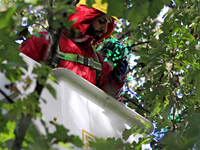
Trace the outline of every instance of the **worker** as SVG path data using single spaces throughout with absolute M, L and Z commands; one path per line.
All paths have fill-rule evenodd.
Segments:
M 75 21 L 72 26 L 72 28 L 77 30 L 81 33 L 75 38 L 68 38 L 68 31 L 63 31 L 62 35 L 60 39 L 58 48 L 62 55 L 62 56 L 66 56 L 57 64 L 57 67 L 61 67 L 66 68 L 72 71 L 103 90 L 121 102 L 123 98 L 120 93 L 123 91 L 123 87 L 124 83 L 121 79 L 123 79 L 127 69 L 128 64 L 126 60 L 120 61 L 117 66 L 114 67 L 114 69 L 106 62 L 104 62 L 104 57 L 100 54 L 92 49 L 92 45 L 95 45 L 103 41 L 104 37 L 106 40 L 111 34 L 115 26 L 115 22 L 120 23 L 120 21 L 114 16 L 110 17 L 106 16 L 106 6 L 103 5 L 99 6 L 99 1 L 97 0 L 95 4 L 92 5 L 92 8 L 88 9 L 85 0 L 80 0 L 75 9 L 76 13 L 69 15 L 68 20 Z M 33 35 L 28 39 L 23 41 L 22 46 L 19 48 L 21 52 L 38 62 L 45 60 L 46 53 L 49 46 L 49 42 L 43 37 L 37 37 Z M 48 35 L 48 32 L 40 32 L 40 34 Z

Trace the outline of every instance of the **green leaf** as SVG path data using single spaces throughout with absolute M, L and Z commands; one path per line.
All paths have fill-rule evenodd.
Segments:
M 92 4 L 96 3 L 95 2 L 95 0 L 86 0 L 86 3 L 88 8 L 92 8 Z
M 64 126 L 56 124 L 55 122 L 50 122 L 56 127 L 56 131 L 53 133 L 49 133 L 49 139 L 50 141 L 55 138 L 56 138 L 56 142 L 67 143 L 65 142 L 71 143 L 78 147 L 82 147 L 83 145 L 82 140 L 77 136 L 71 135 L 70 137 L 68 134 L 69 130 L 64 127 Z
M 34 5 L 37 4 L 38 0 L 24 0 L 25 3 L 29 3 Z
M 107 11 L 107 15 L 110 16 L 114 16 L 118 17 L 118 18 L 122 16 L 123 12 L 123 10 L 124 8 L 120 6 L 123 6 L 123 1 L 117 0 L 113 1 L 115 0 L 107 0 L 108 6 Z
M 45 86 L 55 99 L 56 97 L 56 92 L 54 88 L 51 86 L 53 85 L 47 84 Z
M 155 46 L 159 46 L 160 44 L 160 43 L 155 37 L 151 36 L 150 37 L 151 41 L 150 42 L 151 45 Z
M 8 121 L 5 126 L 4 125 L 2 129 L 5 129 L 1 132 L 0 137 L 1 137 L 0 140 L 0 145 L 3 147 L 7 149 L 8 148 L 7 146 L 11 147 L 10 146 L 10 145 L 7 144 L 12 143 L 13 139 L 14 141 L 15 136 L 14 131 L 16 123 L 11 121 Z
M 123 95 L 127 92 L 124 91 L 119 94 L 122 95 Z
M 153 116 L 157 114 L 161 111 L 161 106 L 160 108 L 161 103 L 159 102 L 158 101 L 155 105 L 153 110 L 150 114 L 150 116 Z
M 59 142 L 58 141 L 58 145 L 60 145 L 69 149 L 73 148 L 67 143 Z
M 125 129 L 122 135 L 124 140 L 126 141 L 130 136 L 130 135 L 134 134 L 137 127 L 133 127 L 130 129 Z

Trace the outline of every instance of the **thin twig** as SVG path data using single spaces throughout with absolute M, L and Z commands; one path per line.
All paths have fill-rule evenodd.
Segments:
M 78 4 L 80 0 L 75 0 L 74 5 Z
M 135 66 L 134 67 L 130 69 L 130 68 L 127 70 L 126 75 L 131 72 L 137 68 L 137 65 Z
M 147 44 L 145 43 L 150 43 L 150 41 L 146 41 L 144 42 L 139 42 L 136 44 L 132 44 L 131 47 L 133 47 L 138 45 Z
M 14 103 L 14 101 L 8 96 L 7 96 L 5 92 L 0 89 L 0 93 L 7 99 L 9 103 Z
M 52 44 L 50 48 L 47 53 L 47 56 L 45 60 L 45 64 L 51 66 L 53 62 L 53 59 L 57 52 L 57 47 L 59 43 L 60 39 L 63 29 L 62 25 L 59 29 L 58 27 L 57 33 L 53 35 L 53 36 L 52 40 L 53 38 Z
M 175 110 L 176 104 L 174 102 L 173 115 L 173 133 L 175 130 L 175 123 L 176 125 L 175 116 Z
M 132 30 L 130 30 L 130 31 L 121 36 L 118 40 L 120 40 L 124 38 L 124 37 L 134 31 Z
M 176 120 L 175 119 L 176 105 L 176 95 L 177 97 L 176 93 L 176 89 L 174 89 L 174 102 L 173 115 L 173 133 L 175 130 Z
M 129 98 L 125 95 L 124 94 L 124 98 L 128 99 L 127 100 L 123 100 L 123 102 L 130 102 L 137 106 L 139 108 L 148 113 L 151 113 L 149 111 L 145 109 L 141 106 L 137 104 L 134 100 Z

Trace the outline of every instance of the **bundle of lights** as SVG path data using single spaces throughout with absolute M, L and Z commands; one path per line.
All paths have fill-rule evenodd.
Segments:
M 131 49 L 131 45 L 129 41 L 128 46 L 124 43 L 128 38 L 127 36 L 123 41 L 121 41 L 117 39 L 113 38 L 115 39 L 110 39 L 110 38 L 107 40 L 104 39 L 104 44 L 102 48 L 100 49 L 96 49 L 99 50 L 103 53 L 104 57 L 106 57 L 104 61 L 105 62 L 109 61 L 113 62 L 114 67 L 116 66 L 119 61 L 127 59 L 129 56 L 130 58 Z

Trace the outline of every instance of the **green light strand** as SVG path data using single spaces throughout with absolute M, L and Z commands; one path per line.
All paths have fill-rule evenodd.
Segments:
M 36 33 L 36 34 L 33 35 L 38 38 L 41 37 L 41 34 Z
M 175 118 L 178 118 L 179 116 L 180 115 L 176 115 Z
M 109 60 L 106 58 L 105 57 L 104 62 L 107 62 Z
M 123 41 L 129 40 L 128 39 L 128 37 L 126 37 Z
M 120 95 L 124 95 L 125 93 L 126 92 L 121 92 Z
M 130 77 L 125 80 L 131 80 L 131 77 Z
M 129 52 L 128 48 L 125 48 L 125 53 L 128 53 Z
M 98 48 L 95 50 L 99 51 L 102 49 Z
M 168 115 L 169 120 L 171 121 L 172 119 L 170 115 Z
M 127 55 L 127 58 L 131 57 L 131 55 Z
M 156 133 L 159 135 L 162 133 L 160 132 Z

